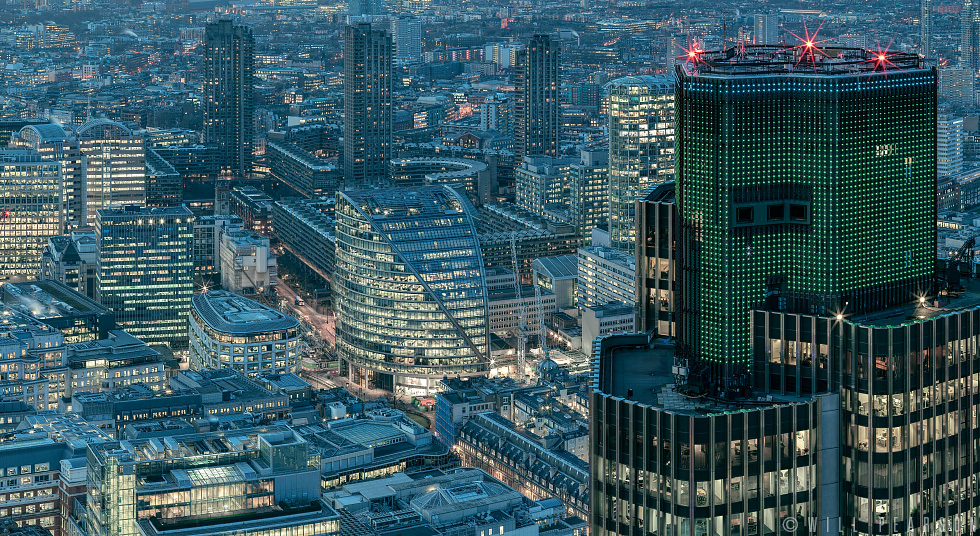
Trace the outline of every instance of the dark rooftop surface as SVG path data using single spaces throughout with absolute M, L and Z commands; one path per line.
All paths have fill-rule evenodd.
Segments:
M 611 350 L 603 365 L 607 372 L 606 377 L 611 380 L 610 384 L 599 386 L 602 391 L 612 396 L 625 398 L 648 405 L 658 405 L 658 394 L 663 387 L 674 381 L 671 369 L 673 362 L 673 348 L 663 347 L 642 348 L 628 347 L 618 347 Z M 633 396 L 627 397 L 629 388 L 633 390 Z
M 966 290 L 951 299 L 926 296 L 924 301 L 914 301 L 878 312 L 850 317 L 845 314 L 844 318 L 848 321 L 865 326 L 878 327 L 908 325 L 925 320 L 974 308 L 980 306 L 980 279 L 971 279 L 965 278 L 961 281 Z

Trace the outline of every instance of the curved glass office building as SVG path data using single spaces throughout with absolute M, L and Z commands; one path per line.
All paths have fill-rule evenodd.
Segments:
M 489 345 L 487 292 L 481 252 L 469 202 L 452 188 L 439 186 L 351 191 L 336 194 L 336 264 L 334 282 L 338 349 L 342 372 L 360 387 L 377 388 L 402 394 L 417 395 L 431 393 L 442 377 L 482 375 L 489 369 Z
M 631 76 L 617 79 L 606 85 L 609 101 L 609 228 L 612 247 L 632 252 L 635 241 L 634 204 L 642 191 L 674 177 L 674 80 L 672 76 L 661 75 L 657 76 Z
M 195 370 L 231 368 L 251 378 L 264 374 L 280 374 L 295 371 L 301 351 L 299 321 L 291 316 L 239 295 L 224 290 L 204 292 L 192 297 L 192 309 L 189 317 L 190 365 Z

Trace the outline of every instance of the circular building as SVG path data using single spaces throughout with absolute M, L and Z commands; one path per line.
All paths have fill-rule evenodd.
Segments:
M 294 318 L 257 302 L 227 291 L 211 291 L 195 295 L 192 300 L 192 306 L 189 318 L 190 367 L 197 370 L 232 368 L 252 378 L 264 374 L 294 372 L 300 356 L 299 322 Z

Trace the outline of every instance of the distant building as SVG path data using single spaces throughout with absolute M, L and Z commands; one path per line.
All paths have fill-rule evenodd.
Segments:
M 980 3 L 976 0 L 965 0 L 960 11 L 961 34 L 960 43 L 960 54 L 962 66 L 970 70 L 975 75 L 980 69 Z
M 636 216 L 637 227 L 636 274 L 637 331 L 644 333 L 655 333 L 661 336 L 674 337 L 676 330 L 676 282 L 677 236 L 680 231 L 678 224 L 674 182 L 667 182 L 646 193 L 637 201 Z
M 480 204 L 490 198 L 492 174 L 485 163 L 478 160 L 467 158 L 425 157 L 395 158 L 390 161 L 390 177 L 393 186 L 419 186 L 441 184 L 463 184 L 467 197 L 475 204 Z
M 37 151 L 26 149 L 0 149 L 0 230 L 0 281 L 23 281 L 36 279 L 40 273 L 41 258 L 49 237 L 63 234 L 65 225 L 65 214 L 63 210 L 64 189 L 61 173 L 61 164 L 56 161 L 44 159 Z
M 960 108 L 973 108 L 975 101 L 975 71 L 965 67 L 944 66 L 938 68 L 938 90 L 940 99 Z
M 265 157 L 270 170 L 270 174 L 302 196 L 309 198 L 333 194 L 342 188 L 343 177 L 342 172 L 335 163 L 332 163 L 318 157 L 294 143 L 286 140 L 267 143 Z
M 576 306 L 578 298 L 578 257 L 574 255 L 564 255 L 560 256 L 536 258 L 532 263 L 533 277 L 533 284 L 538 285 L 556 295 L 556 307 L 560 310 L 571 308 Z
M 86 212 L 87 206 L 86 164 L 82 154 L 78 139 L 59 124 L 41 124 L 26 126 L 13 136 L 10 145 L 14 147 L 23 147 L 36 151 L 45 159 L 60 162 L 64 194 L 63 198 L 66 227 L 73 229 L 87 224 Z
M 602 148 L 581 150 L 579 162 L 570 166 L 568 203 L 570 223 L 578 229 L 578 235 L 584 239 L 591 236 L 591 230 L 595 228 L 604 228 L 608 227 L 609 207 L 609 151 Z
M 149 148 L 145 153 L 146 167 L 146 205 L 152 207 L 159 207 L 176 206 L 181 204 L 183 197 L 184 182 L 181 174 L 174 166 L 161 157 L 159 153 Z
M 193 232 L 194 237 L 193 262 L 195 275 L 208 276 L 217 275 L 220 271 L 220 254 L 221 236 L 226 230 L 239 229 L 244 229 L 244 224 L 241 218 L 236 215 L 209 215 L 195 217 Z
M 400 63 L 409 64 L 413 64 L 421 62 L 422 58 L 422 21 L 417 18 L 406 16 L 393 18 L 391 24 L 391 29 L 396 49 L 395 59 Z
M 522 208 L 538 215 L 545 215 L 548 209 L 567 206 L 570 196 L 569 187 L 571 168 L 575 160 L 569 157 L 525 156 L 520 166 L 515 169 L 516 197 L 516 204 Z
M 334 232 L 334 221 L 332 216 L 335 200 L 331 198 L 315 200 L 295 199 L 285 199 L 275 202 L 272 211 L 272 222 L 276 236 L 284 248 L 324 281 L 331 281 L 335 263 L 336 238 Z
M 567 512 L 583 519 L 588 519 L 589 501 L 589 465 L 570 453 L 546 448 L 537 441 L 535 437 L 519 431 L 514 423 L 494 413 L 487 412 L 471 417 L 460 429 L 456 445 L 463 464 L 491 471 L 504 483 L 521 492 L 524 496 L 536 501 L 554 496 L 564 504 Z
M 310 534 L 333 536 L 339 534 L 340 519 L 336 511 L 320 500 L 320 469 L 307 441 L 284 425 L 240 430 L 121 441 L 90 446 L 88 452 L 90 481 L 84 510 L 76 513 L 87 528 L 89 536 L 113 536 L 121 534 L 143 534 L 147 536 L 163 536 L 175 531 L 188 536 L 229 536 L 235 534 Z
M 960 116 L 939 114 L 937 125 L 937 177 L 946 177 L 958 175 L 963 171 L 964 134 L 964 119 Z
M 186 320 L 190 311 L 190 301 L 194 291 L 193 270 L 193 215 L 187 207 L 151 208 L 127 206 L 123 208 L 100 209 L 96 213 L 96 230 L 99 242 L 99 269 L 97 295 L 99 301 L 114 311 L 118 326 L 149 344 L 165 343 L 174 348 L 185 348 L 187 343 Z
M 636 331 L 636 319 L 635 308 L 632 303 L 610 302 L 605 304 L 582 307 L 582 350 L 588 354 L 592 351 L 594 341 L 601 337 L 612 334 L 632 333 Z
M 85 188 L 87 225 L 94 225 L 98 209 L 108 208 L 114 204 L 142 204 L 146 202 L 146 171 L 143 139 L 141 133 L 133 131 L 121 123 L 102 118 L 89 120 L 77 129 L 76 135 L 81 151 L 85 158 L 85 170 L 86 184 Z
M 107 338 L 111 330 L 115 329 L 114 314 L 111 310 L 67 285 L 57 280 L 41 280 L 27 283 L 8 283 L 0 286 L 0 301 L 5 306 L 21 314 L 31 317 L 60 331 L 66 344 L 89 341 Z
M 779 27 L 778 22 L 778 14 L 756 14 L 752 16 L 753 18 L 753 40 L 755 45 L 776 45 L 780 43 Z
M 70 396 L 77 391 L 89 391 L 93 392 L 108 391 L 139 383 L 152 390 L 159 391 L 166 389 L 167 385 L 166 365 L 161 353 L 149 347 L 142 341 L 125 332 L 126 331 L 110 331 L 107 338 L 76 343 L 66 345 L 65 353 L 70 375 L 66 382 L 66 395 Z
M 254 38 L 249 27 L 234 24 L 231 20 L 220 20 L 206 26 L 204 40 L 204 69 L 203 82 L 204 134 L 205 142 L 215 150 L 220 172 L 244 176 L 251 172 L 254 129 L 254 99 L 253 95 L 254 51 Z
M 266 374 L 282 374 L 295 371 L 300 355 L 299 322 L 294 318 L 247 298 L 223 290 L 206 292 L 195 295 L 192 301 L 193 307 L 189 318 L 190 360 L 191 367 L 196 370 L 216 369 L 221 368 L 233 369 L 251 378 Z
M 516 332 L 520 326 L 520 304 L 514 288 L 510 287 L 488 293 L 488 311 L 489 329 L 491 333 Z M 532 336 L 536 336 L 540 328 L 535 292 L 532 286 L 524 286 L 521 290 L 521 301 L 526 312 L 527 327 L 531 330 Z M 546 289 L 542 293 L 542 314 L 546 319 L 556 310 L 556 294 Z
M 498 93 L 488 96 L 480 106 L 480 131 L 495 131 L 507 136 L 512 136 L 514 123 L 513 112 L 513 108 L 514 100 L 507 94 Z
M 387 184 L 387 167 L 392 155 L 392 64 L 394 49 L 391 33 L 383 29 L 374 29 L 370 23 L 359 21 L 345 27 L 344 48 L 344 117 L 344 179 L 346 188 L 351 189 Z
M 87 445 L 97 445 L 111 440 L 109 436 L 75 415 L 64 415 L 53 413 L 26 416 L 13 433 L 5 437 L 0 457 L 5 463 L 2 511 L 4 516 L 0 518 L 0 534 L 12 536 L 36 536 L 43 534 L 66 536 L 73 533 L 63 523 L 63 512 L 69 511 L 74 497 L 72 487 L 65 484 L 73 480 L 64 463 L 81 465 L 83 474 Z
M 269 236 L 271 232 L 270 225 L 270 219 L 273 200 L 269 195 L 253 186 L 235 186 L 230 192 L 230 209 L 231 213 L 240 217 L 246 229 L 253 231 L 264 236 Z
M 514 111 L 515 119 L 515 153 L 519 158 L 530 155 L 544 155 L 557 156 L 559 147 L 560 114 L 561 110 L 559 100 L 560 68 L 560 43 L 547 35 L 534 35 L 525 48 L 516 52 L 515 79 L 516 91 Z
M 0 376 L 0 392 L 5 401 L 19 401 L 40 411 L 57 410 L 61 398 L 65 396 L 69 377 L 65 356 L 64 338 L 58 330 L 29 316 L 18 313 L 16 309 L 4 306 L 0 311 L 0 368 L 3 372 Z
M 611 302 L 635 303 L 635 261 L 633 255 L 627 255 L 617 250 L 600 246 L 591 246 L 578 249 L 578 306 L 582 308 L 601 305 Z
M 674 177 L 674 82 L 672 76 L 631 76 L 612 81 L 606 87 L 609 100 L 609 230 L 612 247 L 632 254 L 635 238 L 634 204 L 642 191 Z

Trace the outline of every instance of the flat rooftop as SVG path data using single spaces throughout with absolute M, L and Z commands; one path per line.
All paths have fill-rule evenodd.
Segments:
M 195 295 L 192 299 L 192 304 L 199 317 L 203 319 L 212 329 L 223 333 L 240 334 L 256 333 L 289 329 L 298 327 L 299 323 L 296 319 L 264 305 L 249 299 L 227 291 L 211 291 Z
M 855 324 L 872 327 L 886 327 L 908 325 L 945 315 L 975 308 L 980 306 L 980 279 L 964 277 L 961 282 L 966 290 L 953 298 L 927 296 L 924 302 L 914 301 L 880 311 L 863 315 L 856 315 L 852 317 L 845 315 L 846 320 Z
M 689 76 L 739 76 L 784 75 L 791 74 L 807 76 L 874 75 L 886 75 L 902 72 L 927 70 L 917 54 L 907 53 L 881 53 L 861 48 L 822 46 L 801 41 L 778 45 L 746 45 L 720 50 L 702 51 L 696 43 L 682 56 L 678 57 L 678 70 Z
M 642 348 L 622 346 L 611 349 L 603 358 L 602 366 L 605 370 L 606 383 L 599 387 L 603 392 L 612 396 L 629 399 L 646 405 L 658 405 L 658 395 L 664 387 L 674 381 L 671 369 L 673 361 L 674 348 L 662 347 Z M 629 389 L 633 390 L 632 396 L 627 397 Z

